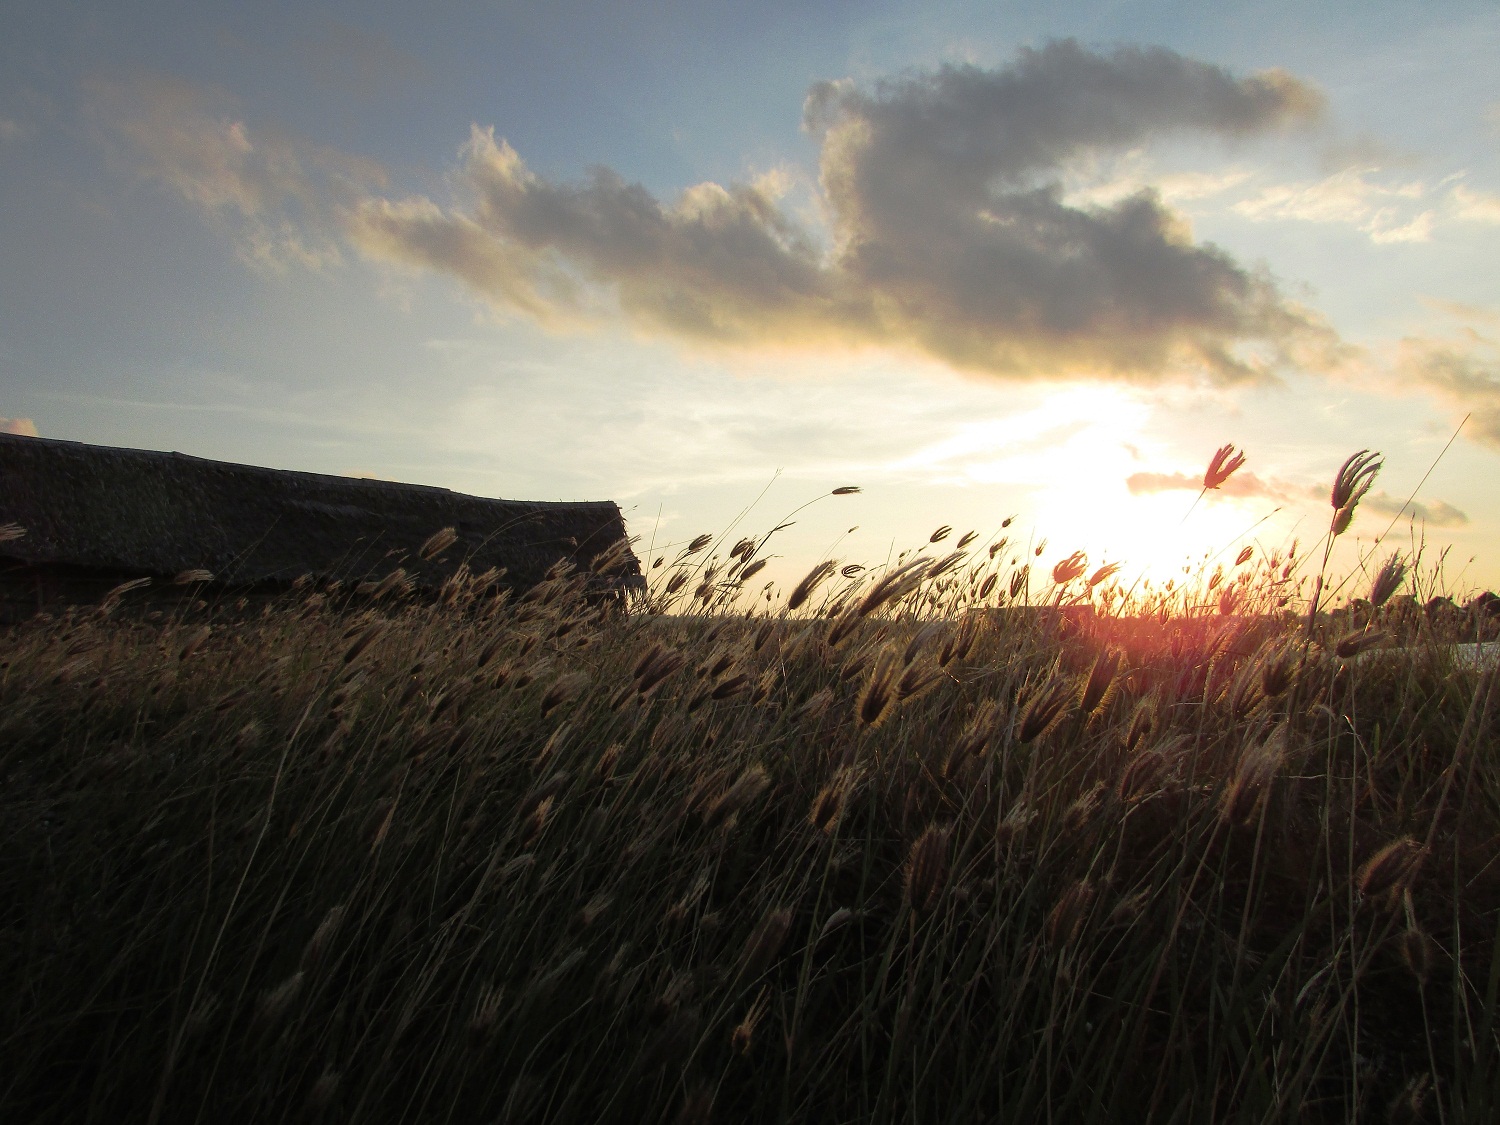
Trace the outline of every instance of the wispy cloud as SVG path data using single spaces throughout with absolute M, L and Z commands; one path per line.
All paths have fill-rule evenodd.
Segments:
M 1262 479 L 1250 470 L 1240 470 L 1216 490 L 1221 495 L 1242 499 L 1253 498 L 1266 498 L 1285 503 L 1306 500 L 1309 495 L 1308 489 L 1277 480 Z M 1197 492 L 1203 488 L 1202 473 L 1196 475 L 1183 472 L 1160 472 L 1142 471 L 1130 475 L 1125 483 L 1132 494 L 1141 495 L 1180 490 Z
M 1117 152 L 1187 130 L 1228 138 L 1263 133 L 1317 116 L 1318 93 L 1281 71 L 1242 77 L 1163 49 L 1124 49 L 1101 55 L 1062 41 L 1024 52 L 1005 68 L 947 67 L 862 88 L 847 81 L 814 85 L 803 108 L 807 130 L 820 142 L 820 182 L 827 232 L 806 228 L 782 206 L 775 181 L 696 185 L 669 203 L 602 167 L 581 183 L 555 183 L 533 172 L 509 144 L 477 126 L 462 151 L 455 200 L 369 198 L 352 213 L 349 236 L 369 256 L 445 273 L 502 307 L 556 322 L 620 313 L 640 329 L 693 341 L 745 347 L 779 344 L 909 348 L 959 367 L 1016 377 L 1078 375 L 1151 381 L 1190 374 L 1223 384 L 1267 379 L 1284 366 L 1326 364 L 1338 343 L 1316 316 L 1287 299 L 1268 277 L 1191 238 L 1185 222 L 1149 187 L 1114 202 L 1084 205 L 1066 200 L 1061 182 L 1066 167 L 1090 153 Z
M 1449 403 L 1455 410 L 1471 417 L 1465 432 L 1471 439 L 1500 450 L 1500 342 L 1470 325 L 1446 337 L 1406 337 L 1398 344 L 1393 374 L 1400 389 L 1426 391 Z
M 0 433 L 34 437 L 39 436 L 37 428 L 33 420 L 29 418 L 6 418 L 0 417 Z
M 340 260 L 333 210 L 385 182 L 377 165 L 272 129 L 251 130 L 237 113 L 229 95 L 165 76 L 139 75 L 126 79 L 94 80 L 88 89 L 90 114 L 133 166 L 230 229 L 242 259 L 257 266 L 281 269 L 291 265 L 315 269 Z
M 1316 181 L 1268 185 L 1251 197 L 1234 204 L 1233 211 L 1254 221 L 1292 221 L 1349 224 L 1367 234 L 1374 243 L 1423 242 L 1430 240 L 1436 215 L 1432 209 L 1416 210 L 1429 191 L 1420 179 L 1388 184 L 1372 179 L 1382 170 L 1377 167 L 1351 167 Z
M 1408 501 L 1395 497 L 1383 490 L 1369 493 L 1361 502 L 1362 506 L 1375 513 L 1391 517 L 1410 518 L 1434 528 L 1453 528 L 1465 525 L 1470 521 L 1465 512 L 1443 501 L 1422 502 L 1414 500 Z
M 1461 183 L 1452 188 L 1451 197 L 1455 207 L 1455 213 L 1458 218 L 1469 221 L 1496 224 L 1500 224 L 1500 196 L 1471 189 Z
M 1328 508 L 1329 497 L 1328 484 L 1297 484 L 1273 478 L 1262 478 L 1247 470 L 1241 470 L 1217 490 L 1222 495 L 1242 499 L 1267 499 L 1283 504 Z M 1400 513 L 1436 528 L 1453 528 L 1469 523 L 1467 514 L 1442 500 L 1426 502 L 1398 499 L 1383 491 L 1376 491 L 1367 495 L 1362 502 L 1363 507 L 1372 512 L 1393 517 Z M 1127 478 L 1127 487 L 1132 494 L 1143 495 L 1169 491 L 1200 491 L 1203 477 L 1183 472 L 1138 472 Z

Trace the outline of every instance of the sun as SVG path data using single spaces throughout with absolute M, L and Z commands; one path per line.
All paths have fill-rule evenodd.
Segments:
M 1234 559 L 1243 546 L 1280 534 L 1274 504 L 1261 498 L 1230 497 L 1212 489 L 1200 498 L 1192 488 L 1133 493 L 1128 480 L 1143 469 L 1174 469 L 1197 481 L 1222 438 L 1203 442 L 1202 464 L 1192 468 L 1178 442 L 1164 438 L 1154 425 L 1151 403 L 1127 388 L 1079 386 L 1052 393 L 1034 408 L 1001 418 L 977 420 L 908 459 L 905 466 L 926 468 L 939 482 L 995 486 L 1002 494 L 1023 488 L 1030 498 L 1022 517 L 1034 530 L 1032 544 L 1046 543 L 1041 555 L 1029 558 L 1044 581 L 1054 562 L 1078 550 L 1087 554 L 1091 570 L 1106 563 L 1121 563 L 1120 577 L 1127 586 L 1139 580 L 1161 584 Z

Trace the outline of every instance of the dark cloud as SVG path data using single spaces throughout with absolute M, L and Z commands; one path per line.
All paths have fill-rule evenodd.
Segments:
M 830 235 L 826 243 L 788 215 L 774 176 L 749 184 L 699 184 L 669 204 L 602 167 L 578 184 L 555 184 L 531 172 L 509 144 L 476 127 L 457 173 L 458 203 L 369 198 L 350 213 L 347 231 L 372 256 L 448 273 L 497 304 L 548 320 L 605 315 L 612 301 L 637 326 L 693 340 L 745 346 L 805 344 L 905 346 L 965 368 L 1019 377 L 1065 373 L 1148 380 L 1192 374 L 1221 384 L 1268 378 L 1286 366 L 1323 367 L 1339 352 L 1336 338 L 1315 316 L 1287 299 L 1266 274 L 1245 268 L 1213 245 L 1194 242 L 1185 222 L 1149 189 L 1107 206 L 1073 205 L 1060 185 L 1073 162 L 1187 132 L 1235 139 L 1314 118 L 1322 101 L 1312 89 L 1279 70 L 1243 77 L 1163 49 L 1123 49 L 1100 55 L 1069 41 L 1025 51 L 1005 69 L 949 68 L 860 88 L 847 82 L 813 86 L 804 108 L 806 127 L 820 141 L 820 200 Z

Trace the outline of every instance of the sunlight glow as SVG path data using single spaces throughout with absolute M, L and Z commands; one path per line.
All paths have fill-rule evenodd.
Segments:
M 1180 465 L 1149 431 L 1152 408 L 1125 388 L 1071 387 L 1050 396 L 1038 407 L 1009 417 L 965 423 L 953 436 L 919 450 L 891 468 L 924 473 L 935 485 L 1023 487 L 1033 498 L 1027 520 L 1047 549 L 1034 561 L 1043 576 L 1055 560 L 1080 549 L 1088 554 L 1091 569 L 1108 562 L 1124 563 L 1121 576 L 1127 584 L 1140 575 L 1159 582 L 1181 576 L 1183 566 L 1234 555 L 1255 533 L 1279 543 L 1279 528 L 1263 520 L 1276 509 L 1270 501 L 1235 499 L 1211 491 L 1195 505 L 1195 493 L 1186 489 L 1139 495 L 1129 492 L 1126 478 L 1144 468 L 1173 469 L 1200 476 L 1203 466 Z M 1218 439 L 1204 444 L 1204 465 Z

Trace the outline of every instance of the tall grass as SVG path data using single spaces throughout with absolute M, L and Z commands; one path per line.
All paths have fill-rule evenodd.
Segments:
M 1293 553 L 1253 557 L 1129 593 L 1080 564 L 1036 575 L 1014 548 L 941 533 L 886 568 L 821 566 L 786 599 L 758 584 L 760 539 L 685 544 L 629 610 L 591 600 L 589 576 L 561 569 L 521 598 L 458 583 L 436 604 L 412 604 L 399 581 L 348 600 L 303 587 L 263 610 L 188 601 L 154 619 L 112 606 L 30 623 L 0 636 L 0 1117 L 9 1121 L 1177 1121 L 1481 1121 L 1500 1117 L 1497 1035 L 1500 785 L 1494 675 L 1459 661 L 1447 643 L 1491 626 L 1455 610 L 1432 614 L 1400 596 L 1323 613 L 1309 642 Z M 1337 655 L 1340 641 L 1379 630 L 1405 643 Z

